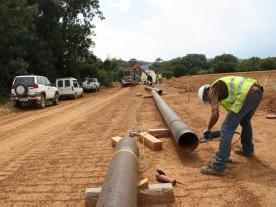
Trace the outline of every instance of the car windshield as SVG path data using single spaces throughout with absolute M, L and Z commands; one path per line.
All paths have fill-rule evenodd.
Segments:
M 34 83 L 34 77 L 17 77 L 15 80 L 14 84 L 16 84 L 14 85 L 22 84 L 29 87 L 33 85 Z
M 96 82 L 96 79 L 92 78 L 87 78 L 86 81 L 89 82 Z

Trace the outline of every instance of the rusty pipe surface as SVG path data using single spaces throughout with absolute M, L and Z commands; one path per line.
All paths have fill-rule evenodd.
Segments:
M 187 125 L 181 121 L 180 116 L 179 118 L 176 114 L 157 93 L 156 90 L 151 90 L 152 95 L 159 110 L 162 116 L 170 130 L 178 145 L 179 145 L 184 148 L 192 150 L 196 149 L 199 143 L 199 140 L 197 136 L 193 131 L 189 129 Z
M 108 171 L 101 193 L 97 202 L 96 207 L 127 207 L 131 206 L 136 207 L 137 205 L 137 183 L 138 161 L 138 149 L 135 138 L 128 137 L 121 140 L 117 145 L 115 154 L 114 154 L 110 165 Z
M 145 90 L 147 90 L 151 92 L 151 90 L 154 90 L 160 95 L 164 94 L 162 93 L 164 92 L 160 89 L 147 86 L 145 86 Z

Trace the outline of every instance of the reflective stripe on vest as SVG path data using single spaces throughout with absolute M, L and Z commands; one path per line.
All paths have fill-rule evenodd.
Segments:
M 252 85 L 257 82 L 257 81 L 253 79 L 236 76 L 229 76 L 218 79 L 214 82 L 211 87 L 217 82 L 219 81 L 223 81 L 226 85 L 228 90 L 228 96 L 227 98 L 220 101 L 220 105 L 222 105 L 226 110 L 234 111 L 232 112 L 238 113 L 243 105 L 247 95 Z

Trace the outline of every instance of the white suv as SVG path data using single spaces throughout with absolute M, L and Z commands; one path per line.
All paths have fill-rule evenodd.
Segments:
M 66 97 L 70 97 L 75 99 L 78 97 L 83 97 L 83 88 L 80 87 L 77 81 L 77 79 L 70 77 L 66 78 L 62 78 L 56 79 L 56 86 L 58 89 L 60 98 L 61 96 Z
M 35 103 L 38 107 L 43 109 L 46 105 L 46 101 L 52 101 L 54 105 L 57 105 L 59 101 L 59 95 L 58 90 L 56 87 L 52 86 L 50 82 L 46 77 L 42 76 L 31 75 L 27 75 L 25 76 L 16 76 L 12 84 L 11 95 L 11 100 L 14 104 L 15 106 L 20 107 L 22 106 L 22 103 Z

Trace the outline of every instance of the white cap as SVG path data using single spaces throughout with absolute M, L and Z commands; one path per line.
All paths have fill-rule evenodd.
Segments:
M 203 100 L 205 90 L 209 88 L 211 86 L 208 84 L 204 84 L 206 85 L 201 86 L 198 91 L 198 96 L 199 100 L 201 100 L 205 105 L 209 105 L 207 104 L 210 102 L 204 101 L 204 98 Z

